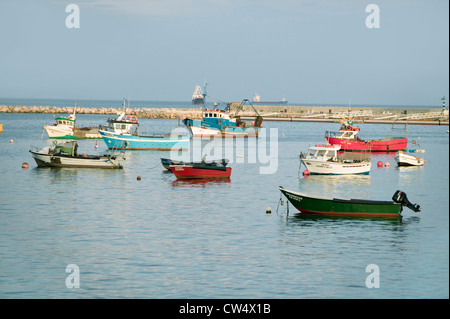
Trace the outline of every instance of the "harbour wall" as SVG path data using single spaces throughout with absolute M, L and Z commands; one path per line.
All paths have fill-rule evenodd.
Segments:
M 380 124 L 401 123 L 431 125 L 449 125 L 449 109 L 432 108 L 366 107 L 306 106 L 291 106 L 245 105 L 239 112 L 239 116 L 245 120 L 251 120 L 255 118 L 255 112 L 253 108 L 267 121 L 315 122 L 338 122 L 349 118 L 355 123 L 367 123 Z M 181 119 L 188 118 L 200 119 L 202 115 L 202 107 L 186 108 L 131 108 L 129 113 L 134 114 L 141 118 Z M 38 113 L 61 114 L 69 114 L 73 113 L 73 107 L 41 106 L 12 106 L 0 105 L 0 113 Z M 101 114 L 116 115 L 120 113 L 122 109 L 114 108 L 83 108 L 77 107 L 76 114 Z M 235 111 L 240 103 L 234 102 L 230 104 L 231 111 Z

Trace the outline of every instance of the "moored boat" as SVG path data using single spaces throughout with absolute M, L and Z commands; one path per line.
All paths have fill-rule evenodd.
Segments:
M 163 167 L 168 170 L 170 170 L 170 166 L 173 165 L 188 165 L 186 166 L 193 165 L 206 165 L 212 167 L 223 167 L 227 166 L 228 162 L 229 162 L 228 159 L 215 160 L 209 161 L 204 160 L 197 162 L 186 162 L 174 160 L 167 158 L 161 158 L 161 162 Z
M 215 109 L 213 110 L 203 110 L 201 120 L 187 118 L 183 120 L 183 124 L 187 126 L 193 137 L 258 137 L 262 125 L 262 118 L 254 108 L 256 115 L 257 113 L 256 119 L 253 123 L 249 124 L 244 121 L 241 121 L 240 116 L 237 115 L 240 110 L 242 110 L 243 106 L 248 100 L 244 99 L 239 106 L 234 114 L 231 113 L 229 103 L 224 110 Z
M 426 161 L 426 160 L 418 156 L 413 155 L 407 153 L 403 151 L 398 151 L 395 156 L 395 160 L 398 166 L 423 166 Z
M 67 116 L 60 116 L 55 119 L 56 123 L 54 124 L 44 125 L 44 129 L 47 133 L 50 139 L 100 139 L 99 127 L 76 127 L 76 119 L 75 112 L 76 108 L 74 108 L 74 113 Z
M 115 153 L 99 155 L 91 155 L 81 154 L 77 153 L 78 145 L 76 141 L 70 141 L 62 143 L 53 143 L 53 145 L 44 147 L 40 150 L 31 150 L 29 151 L 39 167 L 56 167 L 61 168 L 65 167 L 70 168 L 93 168 L 116 169 L 123 168 L 123 164 L 125 160 L 125 157 L 123 153 Z
M 356 153 L 342 152 L 342 156 L 337 152 L 341 149 L 341 145 L 316 145 L 309 148 L 307 154 L 305 155 L 301 153 L 300 157 L 301 161 L 306 167 L 310 174 L 338 175 L 349 174 L 369 174 L 371 168 L 370 153 Z
M 176 177 L 178 179 L 226 179 L 230 178 L 232 169 L 230 167 L 213 165 L 193 164 L 189 165 L 170 165 L 169 167 Z
M 336 216 L 356 216 L 379 217 L 399 217 L 402 212 L 404 205 L 415 212 L 420 212 L 420 205 L 410 203 L 404 192 L 397 190 L 390 201 L 371 200 L 361 199 L 349 199 L 331 198 L 319 196 L 313 196 L 298 192 L 287 190 L 280 186 L 279 189 L 292 205 L 303 214 L 314 214 Z
M 125 108 L 117 119 L 108 119 L 108 127 L 102 128 L 99 132 L 108 148 L 109 149 L 132 150 L 153 150 L 172 151 L 187 150 L 189 146 L 190 136 L 179 134 L 166 134 L 140 135 L 138 131 L 139 123 L 137 116 L 130 114 L 126 114 Z
M 54 124 L 44 125 L 44 129 L 47 133 L 50 139 L 70 139 L 74 138 L 73 133 L 74 135 L 75 123 L 76 119 L 75 114 L 75 110 L 74 113 L 67 116 L 62 116 L 55 119 L 56 123 Z
M 328 143 L 334 145 L 341 145 L 341 150 L 352 151 L 360 151 L 383 152 L 394 152 L 406 149 L 408 141 L 406 137 L 393 137 L 370 140 L 364 140 L 356 136 L 360 131 L 359 127 L 348 124 L 343 124 L 338 132 L 333 132 L 327 131 L 325 137 Z

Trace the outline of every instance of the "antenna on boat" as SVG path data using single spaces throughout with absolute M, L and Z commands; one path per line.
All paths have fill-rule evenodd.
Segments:
M 127 108 L 126 109 L 127 99 L 125 98 L 123 98 L 123 112 L 125 115 Z

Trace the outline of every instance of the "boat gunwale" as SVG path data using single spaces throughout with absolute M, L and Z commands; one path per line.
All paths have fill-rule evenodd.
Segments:
M 54 157 L 60 157 L 76 159 L 91 160 L 110 159 L 114 160 L 118 157 L 122 157 L 119 155 L 110 155 L 106 154 L 100 155 L 90 155 L 86 154 L 86 156 L 81 155 L 81 154 L 76 156 L 67 154 L 62 154 L 58 153 L 54 154 L 48 154 L 42 153 L 38 151 L 29 150 L 29 152 L 36 155 Z
M 306 194 L 294 191 L 287 190 L 280 186 L 279 188 L 283 193 L 283 191 L 297 196 L 304 197 L 310 199 L 314 199 L 332 201 L 341 203 L 358 204 L 365 204 L 386 205 L 390 205 L 399 204 L 392 201 L 375 200 L 361 199 L 356 199 L 340 198 L 317 196 L 306 195 Z

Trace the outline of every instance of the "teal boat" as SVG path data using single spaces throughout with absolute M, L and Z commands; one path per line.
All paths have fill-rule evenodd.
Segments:
M 416 204 L 411 204 L 404 192 L 397 190 L 393 196 L 391 201 L 367 200 L 363 199 L 348 199 L 330 198 L 318 196 L 312 196 L 293 191 L 287 190 L 280 186 L 279 189 L 286 197 L 291 204 L 303 214 L 314 214 L 340 216 L 360 216 L 383 217 L 399 217 L 404 206 L 405 206 L 416 212 L 420 212 L 420 206 Z

